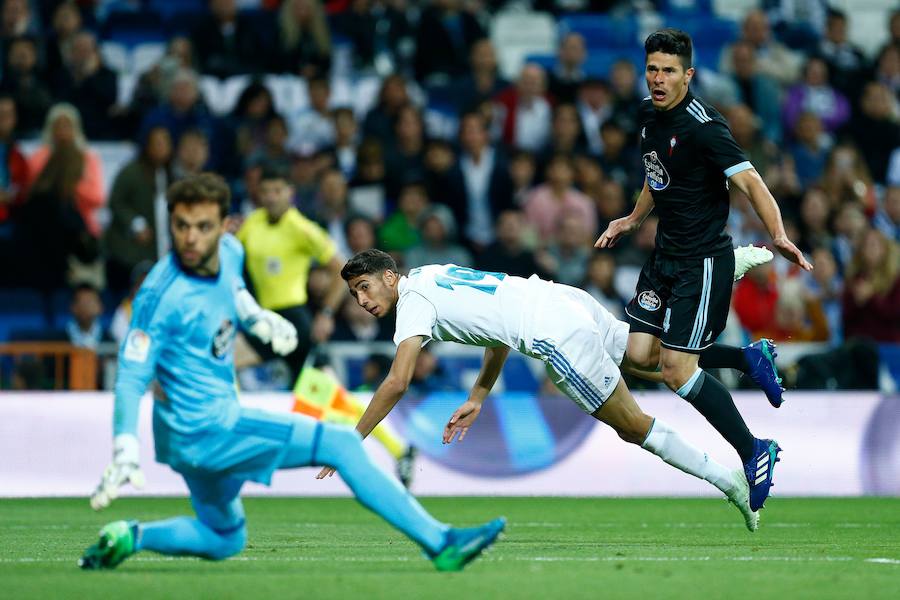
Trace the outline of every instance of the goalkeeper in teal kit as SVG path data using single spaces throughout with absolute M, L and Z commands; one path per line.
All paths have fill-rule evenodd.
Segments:
M 102 527 L 99 542 L 88 548 L 79 563 L 85 569 L 113 568 L 135 552 L 149 550 L 168 555 L 190 555 L 219 561 L 242 551 L 248 532 L 239 493 L 245 480 L 269 484 L 274 470 L 317 465 L 335 466 L 360 502 L 419 544 L 439 570 L 459 570 L 494 541 L 505 526 L 503 518 L 469 529 L 452 528 L 432 518 L 400 483 L 376 467 L 364 450 L 359 435 L 350 428 L 319 422 L 301 415 L 274 413 L 240 407 L 234 385 L 233 341 L 238 327 L 272 345 L 274 351 L 288 354 L 297 343 L 293 326 L 276 314 L 261 309 L 246 290 L 242 280 L 243 252 L 238 241 L 224 233 L 224 221 L 231 199 L 225 182 L 214 174 L 203 174 L 175 183 L 167 193 L 174 251 L 156 264 L 135 299 L 131 328 L 120 350 L 115 394 L 113 459 L 91 499 L 93 509 L 106 507 L 125 483 L 142 484 L 136 435 L 140 400 L 151 382 L 154 400 L 153 423 L 156 458 L 183 476 L 196 514 L 153 522 L 117 521 Z

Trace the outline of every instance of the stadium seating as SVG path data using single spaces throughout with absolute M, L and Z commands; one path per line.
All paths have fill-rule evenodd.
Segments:
M 496 15 L 492 22 L 490 37 L 497 51 L 500 72 L 506 79 L 515 80 L 526 56 L 535 53 L 549 53 L 555 51 L 557 42 L 557 26 L 552 16 L 543 13 L 501 12 Z

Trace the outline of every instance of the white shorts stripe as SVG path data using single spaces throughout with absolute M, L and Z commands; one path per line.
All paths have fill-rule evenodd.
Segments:
M 704 258 L 703 285 L 693 328 L 688 344 L 688 348 L 698 348 L 702 340 L 702 336 L 706 321 L 706 309 L 707 311 L 712 278 L 712 269 L 711 258 Z

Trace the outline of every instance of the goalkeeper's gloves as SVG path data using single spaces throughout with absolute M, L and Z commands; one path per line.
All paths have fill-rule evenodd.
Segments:
M 137 436 L 130 434 L 120 434 L 115 437 L 112 463 L 106 468 L 99 484 L 90 499 L 90 505 L 95 510 L 100 510 L 108 506 L 112 501 L 118 497 L 120 487 L 130 482 L 137 488 L 143 488 L 145 481 L 144 476 L 139 467 L 139 448 Z
M 291 353 L 296 349 L 298 342 L 297 332 L 293 324 L 276 313 L 261 308 L 253 297 L 244 287 L 235 292 L 236 307 L 239 318 L 247 331 L 262 342 L 270 345 L 275 353 L 283 356 Z

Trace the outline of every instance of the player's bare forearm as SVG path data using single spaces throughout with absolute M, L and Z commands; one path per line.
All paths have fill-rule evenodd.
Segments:
M 368 436 L 371 432 L 390 412 L 405 393 L 408 387 L 408 382 L 404 383 L 388 376 L 377 389 L 371 401 L 356 426 L 356 430 L 364 437 Z
M 327 267 L 331 277 L 331 281 L 324 299 L 323 308 L 329 309 L 333 313 L 337 312 L 343 300 L 347 293 L 347 286 L 340 275 L 342 267 L 345 261 L 342 257 L 336 255 L 329 260 Z
M 803 254 L 787 236 L 785 230 L 780 210 L 777 203 L 757 171 L 751 168 L 737 173 L 730 178 L 730 182 L 748 196 L 751 204 L 772 238 L 775 247 L 781 255 L 806 270 L 812 270 L 812 264 L 807 261 Z
M 486 348 L 481 369 L 477 379 L 469 395 L 469 400 L 480 403 L 483 403 L 493 388 L 507 358 L 510 350 L 507 346 L 501 346 L 499 347 L 490 347 Z
M 638 227 L 639 227 L 655 207 L 654 201 L 648 185 L 645 180 L 644 185 L 639 195 L 634 208 L 628 218 Z

